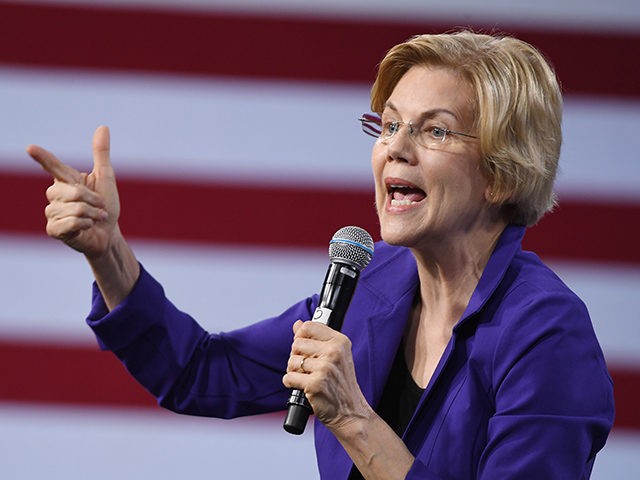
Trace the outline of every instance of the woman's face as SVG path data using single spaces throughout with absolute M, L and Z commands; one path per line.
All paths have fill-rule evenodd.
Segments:
M 430 142 L 426 147 L 415 142 L 415 133 L 410 136 L 406 123 L 411 122 L 414 131 L 436 132 L 427 139 L 441 137 L 443 128 L 474 135 L 473 127 L 472 92 L 469 86 L 449 69 L 417 66 L 411 68 L 399 81 L 389 98 L 382 114 L 383 124 L 396 121 L 405 122 L 390 139 L 377 139 L 372 152 L 372 162 L 376 192 L 376 206 L 381 226 L 381 237 L 388 243 L 416 248 L 430 246 L 429 242 L 450 241 L 470 235 L 487 227 L 486 222 L 496 221 L 486 200 L 488 193 L 488 182 L 481 172 L 479 143 L 477 139 L 448 133 L 444 143 Z

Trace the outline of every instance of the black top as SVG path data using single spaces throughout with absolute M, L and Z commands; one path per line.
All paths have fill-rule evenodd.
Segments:
M 416 384 L 407 366 L 404 353 L 404 343 L 401 342 L 396 355 L 379 405 L 376 410 L 378 414 L 394 431 L 398 436 L 402 436 L 416 408 L 424 390 Z M 358 469 L 354 465 L 348 480 L 364 480 Z

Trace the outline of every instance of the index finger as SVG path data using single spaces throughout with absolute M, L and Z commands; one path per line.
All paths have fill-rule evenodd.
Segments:
M 29 145 L 26 149 L 27 153 L 37 162 L 41 165 L 41 167 L 57 180 L 71 184 L 82 183 L 82 176 L 80 172 L 62 162 L 52 153 L 36 145 Z
M 294 336 L 297 338 L 306 338 L 324 341 L 329 340 L 335 335 L 336 331 L 322 322 L 306 321 L 299 324 L 297 322 L 294 326 Z

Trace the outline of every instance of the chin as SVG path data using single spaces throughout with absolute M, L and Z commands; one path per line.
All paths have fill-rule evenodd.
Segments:
M 381 227 L 380 231 L 382 240 L 391 245 L 398 246 L 411 246 L 413 243 L 413 235 L 408 232 L 406 227 L 404 227 L 401 225 L 394 225 L 392 226 L 381 223 Z

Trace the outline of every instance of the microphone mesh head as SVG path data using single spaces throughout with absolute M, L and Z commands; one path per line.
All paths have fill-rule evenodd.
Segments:
M 368 232 L 360 227 L 352 226 L 347 226 L 338 230 L 331 239 L 329 247 L 329 257 L 332 262 L 334 261 L 347 263 L 355 267 L 359 270 L 367 266 L 371 260 L 373 255 L 374 245 L 372 238 Z

